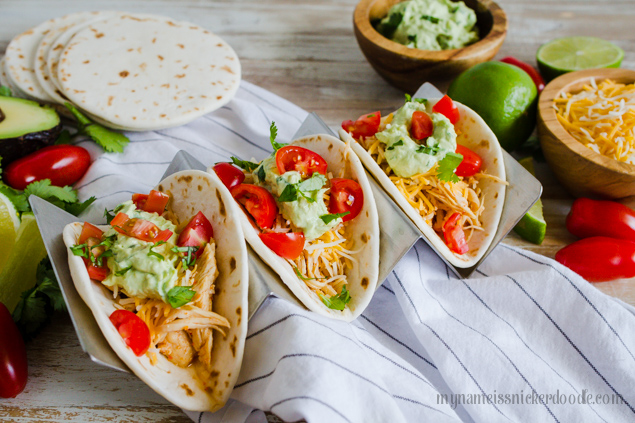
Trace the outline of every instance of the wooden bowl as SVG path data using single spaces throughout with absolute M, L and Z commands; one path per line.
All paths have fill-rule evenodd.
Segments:
M 564 92 L 578 92 L 582 90 L 583 85 L 593 78 L 598 82 L 605 79 L 610 79 L 620 83 L 635 83 L 635 71 L 626 69 L 606 69 L 585 70 L 565 74 L 551 81 L 542 92 L 539 98 L 538 123 L 538 133 L 543 152 L 548 163 L 557 178 L 573 196 L 615 199 L 619 199 L 635 195 L 635 166 L 609 158 L 590 149 L 570 135 L 557 119 L 553 101 Z
M 465 70 L 477 64 L 491 59 L 498 51 L 504 40 L 507 30 L 507 19 L 505 13 L 495 2 L 487 0 L 464 0 L 465 4 L 477 13 L 477 26 L 482 39 L 464 48 L 438 51 L 414 49 L 389 40 L 375 30 L 371 22 L 386 16 L 390 8 L 401 0 L 360 0 L 354 12 L 354 30 L 359 45 L 364 55 L 377 72 L 391 84 L 407 92 L 413 93 L 426 81 L 439 82 L 449 80 Z

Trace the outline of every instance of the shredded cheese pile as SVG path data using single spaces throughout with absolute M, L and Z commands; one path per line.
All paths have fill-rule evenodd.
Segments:
M 609 80 L 602 81 L 598 86 L 592 77 L 588 85 L 584 85 L 583 90 L 576 94 L 562 93 L 561 97 L 554 100 L 554 106 L 559 121 L 572 136 L 586 146 L 596 152 L 619 161 L 628 163 L 635 164 L 635 92 L 635 84 L 622 84 Z

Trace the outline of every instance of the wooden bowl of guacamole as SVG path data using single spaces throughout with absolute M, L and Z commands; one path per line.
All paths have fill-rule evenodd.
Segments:
M 470 67 L 493 58 L 503 43 L 507 30 L 507 19 L 503 10 L 494 1 L 480 0 L 465 0 L 456 2 L 448 0 L 360 0 L 354 12 L 354 30 L 359 45 L 364 55 L 377 72 L 391 84 L 411 94 L 427 81 L 438 83 L 449 80 Z

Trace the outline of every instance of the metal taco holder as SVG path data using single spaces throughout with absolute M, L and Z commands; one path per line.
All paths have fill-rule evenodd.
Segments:
M 506 191 L 505 202 L 499 226 L 491 245 L 479 262 L 471 268 L 458 268 L 448 263 L 434 248 L 422 233 L 367 171 L 379 213 L 380 231 L 379 284 L 383 282 L 399 261 L 419 239 L 423 239 L 459 278 L 468 278 L 540 197 L 542 187 L 538 180 L 503 150 L 508 184 Z M 62 238 L 62 231 L 67 224 L 78 221 L 76 217 L 38 197 L 32 195 L 29 200 L 67 306 L 73 324 L 82 348 L 95 363 L 118 370 L 129 372 L 128 368 L 111 349 L 98 326 L 92 314 L 77 292 L 70 275 L 67 250 Z M 253 316 L 268 297 L 273 294 L 288 300 L 304 308 L 302 304 L 290 291 L 275 272 L 274 273 L 247 244 L 249 260 L 249 319 Z M 178 171 L 194 169 L 205 171 L 206 167 L 186 151 L 179 151 L 167 169 L 162 179 Z M 334 135 L 332 130 L 314 113 L 310 113 L 296 133 L 294 139 L 319 133 Z M 439 97 L 443 94 L 430 84 L 426 83 L 415 93 L 415 97 Z

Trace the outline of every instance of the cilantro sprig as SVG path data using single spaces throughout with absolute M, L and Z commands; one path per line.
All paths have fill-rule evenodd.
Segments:
M 259 166 L 259 164 L 254 162 L 241 160 L 236 157 L 231 156 L 231 159 L 233 164 L 249 172 L 251 172 Z
M 336 219 L 341 218 L 351 213 L 347 210 L 346 212 L 333 214 L 327 214 L 320 216 L 320 218 L 325 224 L 329 224 L 332 221 Z
M 423 98 L 412 98 L 412 96 L 407 93 L 405 95 L 405 103 L 412 102 L 420 103 L 422 104 L 426 104 L 428 100 Z
M 308 202 L 312 203 L 316 201 L 314 197 L 316 192 L 320 190 L 326 184 L 326 179 L 324 175 L 315 172 L 310 178 L 294 184 L 288 184 L 283 190 L 278 199 L 279 202 L 291 202 L 296 201 L 300 198 L 305 198 Z
M 279 143 L 275 141 L 277 136 L 277 128 L 275 124 L 275 122 L 272 122 L 270 126 L 270 141 L 274 151 L 276 151 L 288 144 L 280 143 Z
M 331 297 L 327 297 L 321 294 L 318 294 L 323 302 L 328 308 L 336 310 L 344 310 L 347 304 L 350 302 L 351 298 L 349 291 L 347 289 L 346 285 L 344 285 L 340 294 Z
M 456 168 L 459 166 L 463 159 L 463 155 L 449 151 L 443 159 L 439 162 L 437 172 L 437 176 L 441 181 L 450 182 L 454 183 L 459 182 L 459 178 L 455 172 Z
M 196 262 L 197 257 L 195 253 L 199 250 L 199 246 L 190 246 L 178 247 L 176 246 L 171 249 L 171 251 L 177 253 L 182 254 L 182 262 L 184 267 L 192 267 Z
M 78 133 L 89 137 L 99 145 L 107 152 L 123 152 L 124 148 L 130 141 L 124 134 L 113 131 L 93 122 L 89 119 L 74 106 L 70 102 L 63 103 L 68 110 L 72 113 L 76 120 L 78 125 Z
M 166 296 L 167 303 L 173 308 L 178 308 L 186 304 L 191 301 L 196 294 L 196 291 L 192 289 L 188 286 L 175 286 L 169 290 Z
M 16 208 L 18 212 L 23 213 L 31 211 L 30 205 L 27 198 L 31 195 L 35 195 L 61 208 L 74 215 L 78 215 L 94 202 L 97 198 L 91 197 L 83 202 L 78 202 L 77 192 L 70 186 L 61 187 L 53 186 L 48 178 L 40 181 L 33 182 L 26 187 L 24 191 L 17 190 L 12 188 L 0 181 L 0 192 L 9 198 Z

